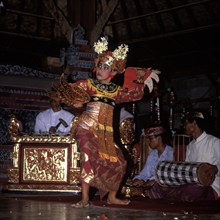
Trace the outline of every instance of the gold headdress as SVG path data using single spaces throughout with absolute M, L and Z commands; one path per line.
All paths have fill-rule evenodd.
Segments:
M 112 52 L 110 51 L 108 51 L 108 42 L 106 38 L 104 37 L 101 38 L 101 39 L 94 43 L 94 50 L 98 55 L 98 57 L 99 58 L 95 59 L 96 66 L 100 61 L 103 62 L 109 66 L 113 68 L 112 69 L 118 73 L 123 73 L 125 70 L 126 61 L 128 50 L 129 50 L 128 45 L 124 44 L 122 44 Z

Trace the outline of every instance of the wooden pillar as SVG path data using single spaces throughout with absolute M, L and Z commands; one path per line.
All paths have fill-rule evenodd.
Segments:
M 86 29 L 85 37 L 88 41 L 90 39 L 90 35 L 92 30 L 95 25 L 96 19 L 96 1 L 94 0 L 68 0 L 68 11 L 71 23 L 73 28 L 74 28 L 79 24 L 84 27 L 85 31 Z

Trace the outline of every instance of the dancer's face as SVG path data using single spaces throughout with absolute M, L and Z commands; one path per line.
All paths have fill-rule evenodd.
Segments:
M 103 83 L 107 83 L 111 81 L 110 74 L 112 74 L 112 70 L 110 66 L 103 62 L 100 62 L 97 64 L 96 77 L 99 81 Z

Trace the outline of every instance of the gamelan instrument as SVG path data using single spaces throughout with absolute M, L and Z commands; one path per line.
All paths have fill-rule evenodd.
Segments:
M 171 186 L 182 185 L 188 183 L 196 183 L 200 185 L 207 186 L 211 185 L 213 183 L 215 176 L 213 177 L 209 177 L 211 176 L 206 173 L 208 166 L 212 166 L 208 163 L 189 162 L 167 161 L 160 161 L 156 168 L 156 178 L 160 185 Z

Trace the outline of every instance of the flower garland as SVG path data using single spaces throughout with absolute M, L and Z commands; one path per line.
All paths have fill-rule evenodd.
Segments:
M 112 56 L 117 60 L 121 60 L 119 59 L 123 60 L 126 59 L 127 55 L 129 48 L 128 50 L 128 45 L 123 44 L 121 45 L 116 49 L 113 51 Z
M 124 44 L 121 44 L 119 47 L 112 52 L 112 56 L 115 60 L 119 61 L 117 60 L 125 60 L 127 56 L 127 54 L 129 50 L 128 45 Z M 101 37 L 101 39 L 94 43 L 94 51 L 99 54 L 103 54 L 102 53 L 107 51 L 108 49 L 108 42 L 106 38 L 105 37 Z
M 106 38 L 104 37 L 101 38 L 101 39 L 94 43 L 94 51 L 99 54 L 102 54 L 103 52 L 108 50 L 108 42 Z

